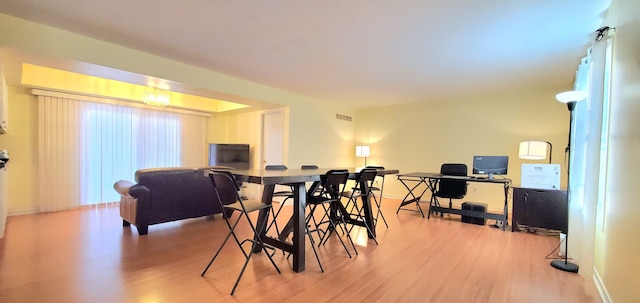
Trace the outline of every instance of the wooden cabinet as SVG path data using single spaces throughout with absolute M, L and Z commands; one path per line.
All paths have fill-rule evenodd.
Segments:
M 566 190 L 553 190 L 513 187 L 513 202 L 512 231 L 519 230 L 517 225 L 557 230 L 566 231 L 567 227 L 567 194 Z

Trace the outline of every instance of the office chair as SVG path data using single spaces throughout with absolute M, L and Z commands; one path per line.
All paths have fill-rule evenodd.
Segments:
M 211 170 L 209 175 L 217 199 L 223 209 L 235 212 L 239 212 L 238 218 L 231 224 L 231 217 L 226 215 L 227 212 L 223 212 L 223 217 L 229 229 L 229 232 L 220 246 L 200 276 L 204 276 L 232 235 L 236 243 L 245 256 L 245 262 L 231 291 L 231 295 L 233 295 L 253 254 L 254 249 L 257 245 L 261 246 L 264 252 L 277 272 L 280 273 L 279 269 L 272 258 L 272 254 L 267 251 L 267 247 L 275 251 L 275 249 L 264 245 L 258 232 L 256 227 L 249 216 L 249 213 L 272 207 L 270 205 L 257 200 L 244 200 L 240 194 L 240 189 L 233 174 L 228 171 Z M 235 229 L 243 217 L 246 219 L 253 232 L 250 238 L 239 241 Z M 252 242 L 251 249 L 247 252 L 242 246 L 245 242 Z
M 440 179 L 437 185 L 437 190 L 430 201 L 429 218 L 430 216 L 432 203 L 439 207 L 440 205 L 438 198 L 444 198 L 449 199 L 449 208 L 452 208 L 452 199 L 463 199 L 467 192 L 467 180 L 447 179 Z M 444 163 L 441 167 L 440 173 L 443 175 L 458 176 L 467 176 L 467 166 L 464 164 Z M 442 212 L 440 216 L 443 216 Z

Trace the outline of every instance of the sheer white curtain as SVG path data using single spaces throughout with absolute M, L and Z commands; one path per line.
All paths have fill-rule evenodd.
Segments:
M 77 100 L 90 98 L 79 96 L 64 97 L 40 95 L 38 109 L 39 113 L 38 142 L 39 156 L 37 168 L 39 179 L 39 211 L 44 212 L 68 209 L 84 205 L 116 201 L 120 198 L 113 189 L 113 183 L 121 179 L 133 181 L 134 174 L 137 169 L 154 167 L 203 166 L 206 162 L 205 117 L 157 110 L 140 107 L 134 107 L 118 104 Z
M 587 100 L 577 103 L 574 114 L 573 135 L 571 147 L 570 192 L 569 235 L 570 239 L 569 256 L 578 260 L 581 266 L 580 273 L 586 277 L 591 277 L 593 273 L 594 247 L 598 210 L 603 207 L 605 194 L 608 144 L 609 106 L 609 96 L 611 61 L 611 50 L 612 38 L 609 37 L 595 43 L 589 51 L 588 56 L 582 60 L 577 72 L 575 90 L 587 90 L 589 94 Z

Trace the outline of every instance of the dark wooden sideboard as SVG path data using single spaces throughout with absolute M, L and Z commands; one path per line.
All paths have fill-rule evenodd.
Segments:
M 566 231 L 567 223 L 567 195 L 566 190 L 556 190 L 513 187 L 513 202 L 512 231 L 518 231 L 520 225 L 537 228 L 542 228 L 554 230 Z

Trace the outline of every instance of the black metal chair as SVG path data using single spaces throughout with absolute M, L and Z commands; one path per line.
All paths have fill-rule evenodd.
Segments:
M 240 194 L 240 189 L 233 174 L 228 171 L 211 170 L 209 176 L 217 199 L 225 211 L 239 212 L 238 218 L 231 224 L 231 216 L 226 215 L 227 212 L 223 212 L 223 217 L 230 231 L 200 276 L 204 276 L 219 254 L 231 236 L 232 236 L 245 257 L 245 262 L 231 291 L 231 295 L 233 295 L 253 254 L 253 252 L 257 245 L 261 246 L 265 254 L 269 259 L 276 271 L 280 273 L 279 269 L 272 258 L 272 256 L 267 249 L 275 249 L 264 245 L 261 240 L 261 235 L 256 231 L 262 229 L 261 226 L 256 227 L 249 217 L 249 213 L 272 207 L 270 205 L 257 200 L 243 200 Z M 239 240 L 235 230 L 239 223 L 244 216 L 253 232 L 250 238 L 245 239 L 242 241 Z M 246 252 L 242 245 L 247 242 L 252 242 L 251 249 Z
M 382 218 L 383 222 L 388 229 L 388 224 L 381 210 L 382 196 L 384 186 L 384 182 L 385 178 L 377 173 L 376 176 L 371 182 L 369 187 L 372 198 L 373 198 L 377 208 L 375 219 L 377 227 L 378 218 Z M 384 166 L 368 166 L 365 168 L 370 168 L 378 170 L 384 170 Z M 376 186 L 376 180 L 381 179 L 380 186 Z
M 438 198 L 442 198 L 449 199 L 449 208 L 452 208 L 452 199 L 461 199 L 465 197 L 467 192 L 467 180 L 449 179 L 440 179 L 437 185 L 437 189 L 430 201 L 430 209 L 433 204 L 440 206 Z M 440 173 L 443 175 L 456 176 L 467 176 L 467 167 L 465 164 L 448 163 L 442 164 Z M 431 213 L 429 210 L 429 217 Z
M 348 170 L 329 170 L 321 179 L 321 192 L 309 196 L 307 200 L 307 205 L 311 208 L 306 218 L 307 230 L 313 222 L 313 230 L 308 231 L 309 237 L 312 239 L 311 232 L 316 232 L 320 240 L 318 245 L 325 243 L 332 230 L 336 230 L 339 224 L 347 236 L 356 254 L 358 254 L 354 243 L 348 232 L 344 218 L 344 215 L 339 213 L 339 208 L 342 207 L 341 200 L 348 178 L 349 174 Z M 324 211 L 319 221 L 314 214 L 319 205 Z M 350 258 L 352 257 L 342 238 L 338 236 L 339 240 Z M 325 229 L 320 228 L 323 224 L 327 225 Z M 314 240 L 311 240 L 313 245 Z
M 367 230 L 370 235 L 373 235 L 372 229 L 376 226 L 369 226 L 365 220 L 364 206 L 358 206 L 358 200 L 362 201 L 363 199 L 367 199 L 367 196 L 373 196 L 371 189 L 377 174 L 377 169 L 368 167 L 361 170 L 357 175 L 355 181 L 355 185 L 352 190 L 343 193 L 343 197 L 347 197 L 348 199 L 345 209 L 348 209 L 348 213 L 352 216 L 355 216 L 355 220 L 362 222 L 362 224 Z M 366 183 L 367 189 L 362 188 L 362 183 Z M 378 245 L 377 239 L 373 237 L 374 242 Z M 353 229 L 353 225 L 349 228 L 349 232 Z M 377 202 L 374 196 L 374 202 Z M 374 225 L 375 223 L 375 217 L 374 219 Z
M 279 189 L 275 190 L 273 194 L 273 198 L 283 198 L 283 201 L 278 201 L 280 205 L 279 206 L 276 212 L 272 206 L 271 210 L 273 218 L 267 229 L 268 232 L 272 226 L 275 226 L 276 232 L 279 236 L 280 230 L 276 220 L 281 211 L 282 211 L 283 207 L 288 199 L 294 199 L 293 187 L 289 186 L 285 186 L 285 189 Z M 264 170 L 288 170 L 287 166 L 283 165 L 266 165 Z

